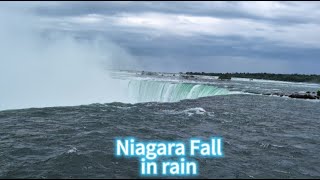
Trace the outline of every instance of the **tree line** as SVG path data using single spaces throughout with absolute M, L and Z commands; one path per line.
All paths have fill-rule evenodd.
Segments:
M 320 83 L 320 75 L 313 74 L 307 75 L 309 74 L 284 74 L 264 73 L 241 73 L 235 72 L 237 73 L 215 73 L 195 72 L 186 72 L 187 75 L 198 75 L 213 76 L 217 76 L 227 78 L 233 78 L 231 77 L 240 78 L 258 79 L 273 80 L 283 81 L 298 82 L 305 82 Z

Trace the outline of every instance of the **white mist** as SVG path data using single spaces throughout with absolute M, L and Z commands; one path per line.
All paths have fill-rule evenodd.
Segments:
M 80 41 L 66 34 L 60 33 L 54 34 L 49 37 L 42 33 L 41 22 L 36 16 L 27 13 L 11 6 L 1 6 L 0 12 L 0 110 L 35 107 L 64 106 L 95 103 L 120 102 L 127 102 L 127 84 L 118 80 L 113 80 L 105 69 L 113 69 L 115 64 L 125 64 L 132 63 L 131 57 L 121 48 L 111 42 L 102 40 L 86 41 Z

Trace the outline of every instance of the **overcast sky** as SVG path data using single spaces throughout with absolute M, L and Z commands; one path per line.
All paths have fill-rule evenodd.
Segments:
M 165 71 L 176 71 L 235 72 L 263 72 L 286 73 L 313 73 L 320 74 L 320 2 L 314 2 L 16 2 L 3 4 L 8 9 L 17 9 L 21 12 L 29 13 L 38 18 L 38 27 L 44 32 L 60 32 L 87 39 L 97 36 L 103 37 L 113 42 L 123 49 L 134 58 L 140 70 Z

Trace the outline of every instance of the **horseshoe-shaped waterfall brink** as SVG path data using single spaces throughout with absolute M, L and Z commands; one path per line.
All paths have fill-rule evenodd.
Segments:
M 129 90 L 128 94 L 131 99 L 135 102 L 176 102 L 185 99 L 194 99 L 202 97 L 224 95 L 230 94 L 229 90 L 223 88 L 219 88 L 211 85 L 196 84 L 186 83 L 177 83 L 160 81 L 142 80 L 131 80 L 128 84 L 128 90 Z

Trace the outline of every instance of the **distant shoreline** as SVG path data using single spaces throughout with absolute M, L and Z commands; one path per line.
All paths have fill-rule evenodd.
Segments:
M 142 74 L 148 75 L 163 74 L 182 74 L 190 76 L 196 75 L 199 76 L 207 76 L 218 77 L 223 77 L 222 79 L 240 78 L 256 80 L 264 80 L 279 81 L 297 83 L 311 83 L 320 84 L 320 75 L 316 74 L 286 74 L 264 73 L 217 73 L 195 72 L 165 72 L 153 71 L 135 70 L 113 69 L 109 69 L 112 71 L 117 71 L 138 72 Z
M 184 74 L 189 75 L 197 75 L 210 76 L 214 76 L 223 77 L 227 79 L 230 78 L 243 78 L 252 79 L 271 80 L 279 81 L 294 82 L 313 83 L 320 83 L 320 75 L 310 74 L 312 75 L 298 74 L 283 74 L 263 73 L 215 73 L 195 72 L 187 72 Z

